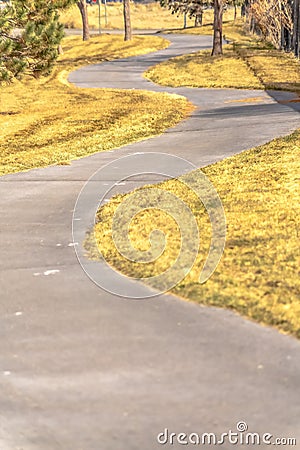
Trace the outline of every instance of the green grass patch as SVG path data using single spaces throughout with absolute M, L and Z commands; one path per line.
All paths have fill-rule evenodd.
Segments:
M 193 172 L 178 179 L 165 182 L 158 185 L 160 189 L 169 191 L 185 202 L 192 210 L 201 232 L 201 246 L 198 257 L 191 271 L 173 291 L 177 295 L 203 304 L 229 308 L 260 323 L 275 326 L 283 332 L 290 333 L 300 338 L 300 276 L 299 228 L 298 223 L 300 211 L 299 173 L 300 169 L 300 130 L 290 136 L 274 140 L 267 144 L 242 153 L 207 167 L 204 171 L 218 191 L 224 206 L 227 223 L 227 240 L 224 254 L 220 263 L 212 277 L 204 284 L 198 284 L 199 277 L 210 244 L 211 232 L 207 215 L 195 195 L 185 187 L 181 180 L 190 177 L 197 181 L 198 171 Z M 116 196 L 99 210 L 95 234 L 98 247 L 108 262 L 124 274 L 137 277 L 154 276 L 165 271 L 176 259 L 180 246 L 180 234 L 177 226 L 173 219 L 157 210 L 146 210 L 135 218 L 130 225 L 129 234 L 133 246 L 141 250 L 149 250 L 149 236 L 152 230 L 157 229 L 163 230 L 167 238 L 167 246 L 163 254 L 152 263 L 147 264 L 128 261 L 120 255 L 114 245 L 111 232 L 113 215 L 117 208 L 130 194 Z M 92 252 L 87 241 L 86 245 L 92 257 Z
M 136 36 L 131 42 L 124 42 L 123 36 L 94 36 L 89 42 L 84 43 L 79 36 L 68 37 L 63 42 L 64 53 L 60 58 L 51 76 L 40 80 L 27 79 L 0 88 L 1 95 L 0 118 L 0 175 L 22 171 L 54 164 L 66 164 L 73 160 L 90 154 L 115 148 L 162 133 L 168 127 L 174 125 L 189 114 L 193 107 L 187 100 L 182 97 L 150 92 L 107 89 L 88 89 L 78 88 L 66 82 L 69 72 L 78 66 L 142 54 L 168 47 L 168 41 L 155 36 Z

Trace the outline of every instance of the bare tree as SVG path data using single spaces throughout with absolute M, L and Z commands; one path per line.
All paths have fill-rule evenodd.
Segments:
M 250 7 L 250 14 L 252 22 L 255 24 L 253 28 L 258 28 L 264 38 L 270 41 L 278 48 L 285 47 L 283 40 L 283 34 L 285 30 L 291 33 L 293 28 L 292 11 L 290 0 L 256 0 L 251 2 Z

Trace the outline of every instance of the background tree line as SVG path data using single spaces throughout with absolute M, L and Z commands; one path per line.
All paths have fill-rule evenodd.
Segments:
M 52 67 L 59 53 L 59 45 L 64 35 L 63 28 L 59 21 L 59 11 L 76 3 L 82 16 L 83 32 L 83 40 L 89 40 L 89 32 L 86 0 L 13 0 L 8 6 L 0 11 L 0 82 L 8 81 L 23 74 L 29 74 L 36 77 L 50 73 Z M 195 26 L 201 26 L 204 12 L 208 8 L 214 8 L 214 19 L 213 28 L 214 32 L 212 56 L 222 55 L 223 35 L 222 27 L 224 9 L 229 6 L 234 7 L 236 18 L 237 14 L 237 7 L 241 5 L 241 14 L 246 17 L 250 30 L 269 40 L 278 48 L 288 51 L 293 51 L 298 58 L 300 51 L 300 0 L 158 0 L 162 6 L 169 8 L 173 14 L 182 14 L 195 19 Z M 132 36 L 130 16 L 130 0 L 123 0 L 125 40 L 130 40 Z
M 246 15 L 249 22 L 251 31 L 258 33 L 264 38 L 271 41 L 275 46 L 288 52 L 293 51 L 296 56 L 299 57 L 300 33 L 300 0 L 246 0 L 243 5 L 243 14 Z
M 213 0 L 209 1 L 203 0 L 159 0 L 161 5 L 170 9 L 173 14 L 184 14 L 191 18 L 195 17 L 195 26 L 202 26 L 203 14 L 207 8 L 214 7 L 214 48 L 212 54 L 217 55 L 222 53 L 222 17 L 224 9 L 229 6 L 234 7 L 235 12 L 234 17 L 237 18 L 237 7 L 241 5 L 241 10 L 242 16 L 246 16 L 251 31 L 260 35 L 265 39 L 269 40 L 278 48 L 288 51 L 293 51 L 297 57 L 299 57 L 300 45 L 300 0 Z

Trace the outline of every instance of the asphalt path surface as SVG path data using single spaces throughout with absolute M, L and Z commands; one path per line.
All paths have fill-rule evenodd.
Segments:
M 83 87 L 135 88 L 174 93 L 186 96 L 198 107 L 192 116 L 161 136 L 75 161 L 70 166 L 55 166 L 2 177 L 0 181 L 1 241 L 1 276 L 0 450 L 151 450 L 161 448 L 155 437 L 166 428 L 173 433 L 210 432 L 218 434 L 236 429 L 237 422 L 246 421 L 251 432 L 270 433 L 277 437 L 295 437 L 300 447 L 300 343 L 295 339 L 254 323 L 226 310 L 204 307 L 183 301 L 171 295 L 163 295 L 147 300 L 133 300 L 111 295 L 98 287 L 87 277 L 77 260 L 72 241 L 72 215 L 77 197 L 86 180 L 99 168 L 119 157 L 135 153 L 162 152 L 182 157 L 201 167 L 290 132 L 300 126 L 300 115 L 291 105 L 276 102 L 293 98 L 293 94 L 243 90 L 175 89 L 156 86 L 141 77 L 142 72 L 148 67 L 172 56 L 191 52 L 212 45 L 209 37 L 174 35 L 166 37 L 173 42 L 168 49 L 147 55 L 84 67 L 71 74 L 69 80 Z M 128 191 L 149 181 L 140 178 L 118 186 L 119 192 Z M 164 448 L 183 448 L 181 444 L 175 443 Z M 225 443 L 222 448 L 229 449 L 232 445 Z M 265 443 L 258 448 L 268 448 Z

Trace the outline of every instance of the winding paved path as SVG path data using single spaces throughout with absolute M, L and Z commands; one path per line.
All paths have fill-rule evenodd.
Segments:
M 1 277 L 0 450 L 151 450 L 162 447 L 156 444 L 156 435 L 166 427 L 175 432 L 225 432 L 241 420 L 247 421 L 250 431 L 268 432 L 278 436 L 295 436 L 300 444 L 300 342 L 292 338 L 281 335 L 275 330 L 252 323 L 228 311 L 197 306 L 166 295 L 147 301 L 124 300 L 110 295 L 96 287 L 84 274 L 70 245 L 72 212 L 77 196 L 84 183 L 96 169 L 119 156 L 134 152 L 163 151 L 185 157 L 198 166 L 202 166 L 289 132 L 300 126 L 300 115 L 288 106 L 276 103 L 275 98 L 290 98 L 293 94 L 226 90 L 186 89 L 169 89 L 156 86 L 139 77 L 147 67 L 171 56 L 210 46 L 210 38 L 174 35 L 169 49 L 149 55 L 82 68 L 71 75 L 70 80 L 82 86 L 141 88 L 179 93 L 186 96 L 199 107 L 192 117 L 159 137 L 73 162 L 70 166 L 58 166 L 2 177 L 0 181 L 1 241 Z M 250 97 L 261 97 L 257 103 L 236 102 Z M 133 188 L 133 183 L 119 188 L 125 190 Z M 51 275 L 46 275 L 48 270 L 57 270 Z

